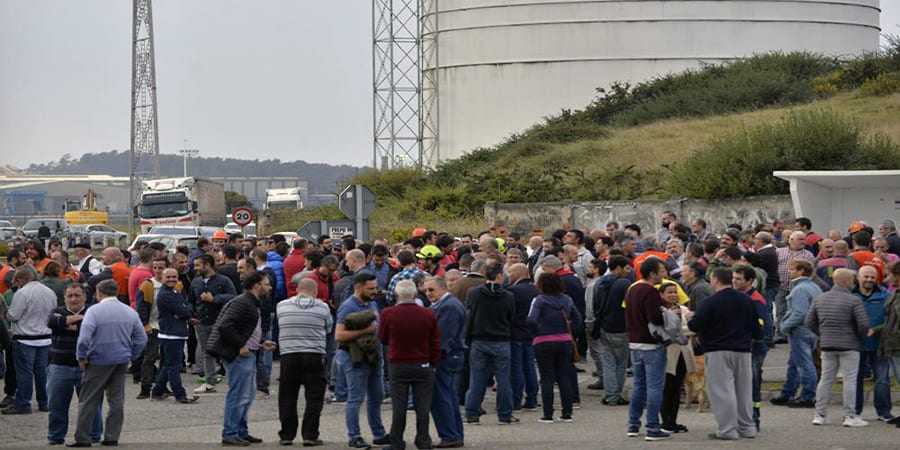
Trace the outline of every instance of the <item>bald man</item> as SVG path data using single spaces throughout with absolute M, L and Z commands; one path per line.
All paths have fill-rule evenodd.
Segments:
M 891 413 L 892 404 L 889 373 L 890 369 L 890 358 L 884 355 L 879 355 L 879 342 L 881 335 L 880 331 L 866 338 L 863 342 L 860 353 L 860 368 L 857 375 L 857 383 L 855 411 L 857 415 L 861 414 L 863 407 L 863 368 L 867 365 L 871 367 L 874 380 L 874 395 L 873 402 L 879 420 L 894 424 L 900 423 Z M 856 277 L 856 286 L 851 292 L 860 299 L 869 319 L 869 327 L 881 329 L 885 323 L 886 310 L 885 305 L 891 295 L 884 287 L 877 284 L 877 269 L 872 266 L 862 266 L 859 270 Z
M 118 288 L 117 298 L 125 304 L 131 306 L 128 294 L 128 281 L 131 271 L 124 259 L 121 250 L 115 247 L 108 247 L 103 250 L 102 255 L 103 262 L 105 267 L 103 271 L 89 279 L 88 283 L 91 288 L 91 292 L 94 292 L 99 282 L 110 279 L 116 281 Z
M 318 289 L 316 281 L 308 278 L 302 278 L 297 285 L 297 296 L 279 302 L 276 308 L 280 329 L 278 345 L 280 349 L 281 358 L 279 399 L 280 441 L 281 445 L 290 445 L 296 437 L 298 429 L 297 403 L 300 387 L 304 386 L 305 404 L 301 432 L 304 446 L 315 446 L 322 445 L 319 435 L 319 426 L 326 388 L 325 367 L 325 352 L 327 335 L 333 325 L 330 310 L 327 304 L 317 299 Z M 353 253 L 356 249 L 348 253 L 348 257 Z
M 862 303 L 850 292 L 854 282 L 854 273 L 847 269 L 837 269 L 834 274 L 834 288 L 815 298 L 805 320 L 806 327 L 819 336 L 822 352 L 822 374 L 816 391 L 815 414 L 812 422 L 815 426 L 828 424 L 827 409 L 832 387 L 839 369 L 843 371 L 843 398 L 844 414 L 842 425 L 846 427 L 866 427 L 869 423 L 862 419 L 856 411 L 857 377 L 860 361 L 859 349 L 869 330 L 869 321 Z

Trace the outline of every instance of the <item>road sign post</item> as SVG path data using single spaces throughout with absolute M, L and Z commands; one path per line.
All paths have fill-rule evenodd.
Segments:
M 368 235 L 367 225 L 365 226 L 366 220 L 376 207 L 376 201 L 374 193 L 367 186 L 358 184 L 349 186 L 342 191 L 339 197 L 339 206 L 341 210 L 347 217 L 355 222 L 359 239 L 368 240 Z
M 232 214 L 232 219 L 234 223 L 241 227 L 241 232 L 243 236 L 244 233 L 244 228 L 248 225 L 253 222 L 254 216 L 252 211 L 249 207 L 241 206 L 233 209 Z

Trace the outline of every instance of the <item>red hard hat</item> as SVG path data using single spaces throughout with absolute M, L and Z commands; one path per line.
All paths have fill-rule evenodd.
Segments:
M 426 228 L 422 227 L 417 227 L 419 228 L 414 229 L 411 235 L 412 238 L 419 238 L 423 236 L 427 230 Z

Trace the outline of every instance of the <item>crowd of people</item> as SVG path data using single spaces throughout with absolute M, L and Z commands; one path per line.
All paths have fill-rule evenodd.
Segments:
M 110 246 L 96 259 L 89 244 L 76 244 L 74 258 L 56 241 L 30 241 L 9 251 L 0 272 L 0 342 L 5 354 L 3 414 L 31 414 L 33 398 L 39 411 L 48 412 L 48 444 L 70 446 L 117 445 L 124 421 L 125 386 L 129 377 L 141 387 L 136 399 L 190 405 L 227 383 L 221 440 L 224 446 L 249 446 L 263 441 L 249 432 L 248 413 L 255 399 L 269 398 L 274 358 L 278 358 L 279 443 L 291 446 L 299 435 L 303 446 L 323 446 L 319 430 L 324 403 L 343 404 L 348 446 L 404 449 L 407 409 L 415 412 L 414 445 L 419 449 L 464 447 L 465 425 L 479 425 L 487 413 L 482 405 L 488 390 L 496 391 L 496 416 L 500 425 L 520 424 L 519 411 L 540 411 L 539 424 L 570 423 L 581 405 L 578 372 L 590 371 L 596 379 L 585 388 L 602 391 L 602 405 L 627 408 L 627 436 L 659 441 L 689 430 L 677 421 L 685 379 L 702 371 L 717 426 L 711 440 L 753 439 L 761 429 L 761 372 L 768 350 L 781 343 L 790 346 L 786 382 L 771 404 L 814 409 L 812 424 L 828 424 L 827 403 L 838 371 L 843 372 L 843 427 L 863 427 L 863 381 L 874 379 L 874 407 L 879 421 L 900 425 L 891 412 L 890 371 L 900 381 L 900 243 L 894 223 L 886 219 L 876 230 L 859 221 L 850 224 L 846 237 L 834 229 L 821 237 L 807 218 L 797 218 L 789 231 L 782 219 L 745 228 L 735 223 L 716 236 L 701 217 L 684 224 L 667 210 L 655 235 L 644 236 L 639 225 L 611 222 L 596 230 L 565 229 L 526 237 L 496 229 L 459 237 L 418 227 L 405 242 L 361 241 L 353 237 L 286 240 L 280 233 L 258 240 L 221 232 L 199 239 L 195 251 L 181 246 L 172 254 L 160 243 L 137 242 L 131 252 Z M 79 400 L 73 441 L 65 442 L 73 393 Z M 358 421 L 364 401 L 371 440 L 366 439 Z M 391 401 L 391 425 L 385 428 L 381 415 L 384 399 Z M 198 376 L 198 386 L 185 387 L 184 373 Z M 305 393 L 302 418 L 297 411 L 300 389 Z M 634 375 L 629 396 L 625 384 L 628 370 Z M 429 429 L 432 419 L 438 436 L 433 442 Z

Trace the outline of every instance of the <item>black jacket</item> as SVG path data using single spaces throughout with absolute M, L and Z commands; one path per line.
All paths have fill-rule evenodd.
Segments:
M 204 280 L 203 275 L 197 275 L 193 280 L 191 284 L 190 295 L 191 303 L 194 309 L 195 317 L 199 320 L 202 325 L 214 325 L 222 307 L 236 295 L 235 289 L 231 281 L 226 276 L 216 273 L 211 276 L 208 280 Z M 204 292 L 208 292 L 213 295 L 213 301 L 208 303 L 204 301 L 200 298 Z
M 515 301 L 515 314 L 512 327 L 511 339 L 515 341 L 529 341 L 533 338 L 532 333 L 527 324 L 527 320 L 532 301 L 540 294 L 531 279 L 523 279 L 508 287 L 507 290 L 512 293 Z
M 765 271 L 767 275 L 765 282 L 765 287 L 776 287 L 780 286 L 778 270 L 778 258 L 775 247 L 768 247 L 757 252 L 758 261 L 758 267 Z
M 470 289 L 466 298 L 467 315 L 466 322 L 465 340 L 468 345 L 474 340 L 493 341 L 509 341 L 511 337 L 512 322 L 515 314 L 515 300 L 512 293 L 505 289 L 500 284 L 492 283 L 486 284 Z
M 595 323 L 599 324 L 599 328 L 609 333 L 624 333 L 626 329 L 624 310 L 622 306 L 626 292 L 631 284 L 630 280 L 613 274 L 609 274 L 602 277 L 594 286 L 593 301 L 593 305 L 595 318 Z
M 156 300 L 159 317 L 159 333 L 175 337 L 189 337 L 189 332 L 188 321 L 191 317 L 192 311 L 188 302 L 178 291 L 163 284 L 158 292 Z
M 221 311 L 208 340 L 206 350 L 210 355 L 222 358 L 230 362 L 238 356 L 239 352 L 253 333 L 257 323 L 260 319 L 259 309 L 260 301 L 251 292 L 245 292 L 229 301 Z

